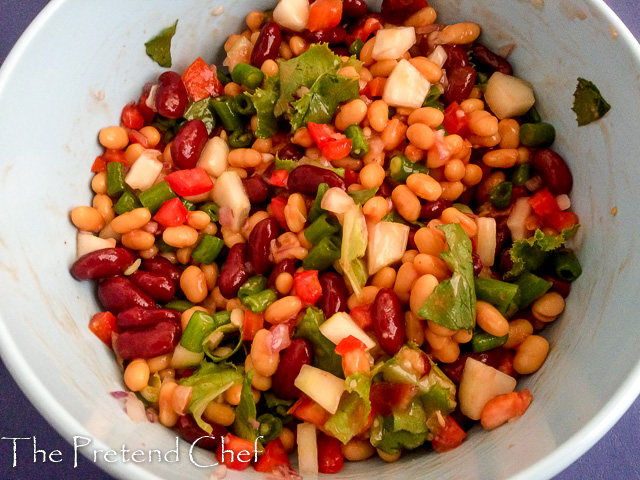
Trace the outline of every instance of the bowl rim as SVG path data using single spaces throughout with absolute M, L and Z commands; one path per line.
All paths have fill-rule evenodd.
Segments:
M 551 452 L 511 478 L 515 480 L 536 479 L 548 479 L 560 473 L 572 464 L 598 442 L 618 421 L 640 395 L 640 360 L 631 370 L 628 376 L 601 410 L 573 435 Z M 0 311 L 0 357 L 15 381 L 38 411 L 68 443 L 73 435 L 89 435 L 97 448 L 110 449 L 101 439 L 93 437 L 87 429 L 61 403 L 57 401 L 32 369 L 28 367 L 23 352 L 18 348 Z M 0 69 L 0 95 L 1 95 L 14 69 L 34 38 L 40 30 L 59 8 L 69 0 L 51 0 L 37 15 L 25 30 L 10 51 Z M 582 0 L 606 18 L 635 58 L 637 64 L 640 65 L 640 44 L 628 28 L 604 0 Z M 164 480 L 141 466 L 134 464 L 100 462 L 97 466 L 116 478 L 128 478 L 133 477 L 148 480 Z M 88 460 L 92 460 L 88 452 L 81 451 Z

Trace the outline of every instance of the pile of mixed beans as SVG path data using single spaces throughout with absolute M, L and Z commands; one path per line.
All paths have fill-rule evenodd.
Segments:
M 98 299 L 104 310 L 93 317 L 88 328 L 111 348 L 124 371 L 129 416 L 175 428 L 185 439 L 215 452 L 226 467 L 295 476 L 288 455 L 297 449 L 300 472 L 339 472 L 345 460 L 358 461 L 376 455 L 391 463 L 405 452 L 427 445 L 442 453 L 460 445 L 476 420 L 489 430 L 522 416 L 533 398 L 529 390 L 515 391 L 517 378 L 540 370 L 551 347 L 541 332 L 563 312 L 570 285 L 580 274 L 580 264 L 566 244 L 578 227 L 578 217 L 570 209 L 571 174 L 563 158 L 551 148 L 556 131 L 538 115 L 531 85 L 516 77 L 508 60 L 481 44 L 481 27 L 475 23 L 441 24 L 426 0 L 383 0 L 381 13 L 370 13 L 364 0 L 281 0 L 273 11 L 248 13 L 245 30 L 225 41 L 226 61 L 217 67 L 198 57 L 185 72 L 166 71 L 142 90 L 141 98 L 124 106 L 119 125 L 101 129 L 98 139 L 104 150 L 92 166 L 93 205 L 73 208 L 70 219 L 78 230 L 78 257 L 70 271 L 78 280 L 96 280 Z M 252 453 L 248 460 L 221 455 L 222 440 L 227 451 Z

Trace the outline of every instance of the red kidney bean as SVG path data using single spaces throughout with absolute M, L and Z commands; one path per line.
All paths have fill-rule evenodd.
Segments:
M 444 372 L 454 383 L 459 384 L 466 361 L 469 357 L 495 368 L 499 367 L 502 355 L 502 349 L 495 349 L 480 353 L 466 353 L 461 355 L 455 362 L 448 364 L 441 364 L 440 367 Z
M 476 77 L 476 72 L 474 68 L 469 66 L 458 66 L 446 70 L 448 82 L 443 95 L 444 101 L 448 104 L 455 102 L 461 103 L 468 98 L 475 83 Z
M 451 202 L 439 199 L 434 201 L 428 201 L 422 206 L 419 219 L 424 220 L 431 220 L 440 217 L 443 211 L 447 208 L 451 206 Z
M 318 300 L 316 306 L 322 309 L 326 320 L 338 312 L 345 312 L 348 310 L 347 303 L 348 295 L 346 286 L 342 276 L 332 272 L 328 272 L 321 275 L 319 280 L 322 290 L 322 294 Z
M 310 365 L 312 362 L 312 351 L 310 343 L 304 339 L 293 339 L 288 347 L 281 352 L 278 367 L 272 378 L 272 388 L 277 397 L 287 400 L 293 400 L 300 397 L 301 393 L 294 383 L 303 365 Z
M 510 254 L 511 248 L 506 248 L 499 253 L 498 260 L 498 270 L 503 273 L 510 271 L 513 267 L 513 262 Z
M 373 329 L 382 349 L 391 356 L 397 353 L 403 345 L 405 337 L 405 327 L 404 318 L 400 301 L 394 291 L 388 288 L 383 288 L 377 293 L 371 309 Z
M 196 446 L 212 452 L 215 452 L 221 445 L 222 438 L 226 436 L 228 432 L 226 428 L 215 423 L 210 423 L 213 432 L 210 434 L 200 428 L 190 414 L 179 417 L 175 427 L 176 430 L 184 440 L 193 445 L 197 441 Z
M 344 180 L 335 173 L 330 170 L 324 168 L 311 165 L 301 165 L 293 170 L 288 176 L 287 187 L 291 191 L 301 193 L 311 196 L 316 196 L 318 187 L 322 183 L 326 183 L 331 187 L 337 187 L 346 190 L 346 186 Z
M 151 298 L 140 290 L 136 285 L 127 278 L 123 276 L 116 276 L 101 281 L 98 285 L 98 297 L 100 302 L 105 309 L 116 315 L 122 311 L 137 305 L 144 307 L 152 308 L 156 306 Z
M 454 67 L 467 66 L 469 65 L 469 58 L 466 50 L 462 47 L 458 45 L 442 45 L 442 47 L 445 51 L 447 55 L 447 58 L 443 66 L 447 70 Z
M 567 194 L 571 191 L 573 183 L 572 175 L 564 159 L 557 153 L 550 149 L 540 149 L 535 152 L 532 159 L 532 164 L 534 168 L 539 174 L 543 181 L 543 185 L 547 186 L 553 195 Z
M 344 27 L 340 26 L 330 28 L 311 32 L 308 30 L 304 30 L 303 37 L 310 43 L 328 43 L 331 47 L 345 43 L 347 37 L 347 33 Z
M 162 74 L 158 80 L 158 84 L 155 95 L 155 104 L 157 112 L 164 117 L 172 119 L 177 119 L 182 117 L 187 106 L 188 98 L 186 89 L 180 77 L 177 73 L 169 71 Z
M 251 64 L 259 68 L 260 68 L 267 59 L 275 60 L 277 58 L 281 42 L 281 29 L 273 20 L 264 25 L 253 48 L 251 56 Z
M 254 268 L 256 273 L 262 275 L 268 272 L 274 264 L 269 258 L 270 248 L 271 241 L 279 236 L 283 232 L 278 222 L 274 217 L 269 217 L 257 223 L 251 232 L 248 243 L 248 257 Z
M 147 308 L 139 306 L 134 306 L 119 313 L 116 317 L 116 325 L 121 331 L 125 330 L 151 326 L 165 320 L 171 321 L 177 324 L 181 324 L 181 314 L 178 310 L 167 309 Z
M 233 246 L 229 251 L 225 265 L 220 274 L 218 280 L 218 284 L 222 296 L 228 299 L 235 298 L 240 287 L 253 273 L 253 267 L 247 262 L 248 252 L 248 247 L 246 243 L 241 243 Z
M 165 258 L 158 255 L 149 259 L 143 259 L 141 264 L 140 269 L 145 271 L 152 272 L 164 275 L 171 279 L 176 290 L 178 290 L 180 278 L 182 270 Z
M 159 303 L 168 303 L 175 297 L 175 286 L 171 279 L 166 275 L 159 273 L 138 270 L 127 277 L 146 294 L 150 296 L 155 301 Z
M 385 179 L 378 189 L 377 195 L 386 198 L 391 196 L 393 189 L 390 184 L 388 180 L 389 179 Z
M 150 358 L 166 354 L 172 352 L 179 341 L 181 332 L 180 325 L 172 321 L 162 321 L 154 325 L 140 330 L 127 330 L 119 334 L 114 344 L 114 352 L 125 360 L 137 358 Z
M 476 252 L 472 252 L 473 270 L 473 274 L 474 276 L 478 276 L 481 272 L 483 268 L 483 264 L 482 261 L 479 256 Z
M 124 248 L 116 247 L 114 248 L 107 248 L 91 252 L 84 255 L 77 259 L 73 264 L 70 270 L 71 275 L 78 280 L 90 280 L 106 278 L 123 273 L 128 267 L 134 263 L 137 258 L 135 254 Z
M 367 3 L 363 0 L 343 0 L 343 18 L 359 18 L 365 16 L 367 13 Z
M 499 72 L 508 75 L 512 75 L 513 71 L 511 64 L 503 57 L 493 52 L 483 45 L 481 44 L 474 44 L 472 51 L 472 56 L 477 69 L 481 71 L 485 71 L 489 73 Z
M 500 253 L 511 243 L 511 234 L 506 222 L 506 220 L 498 221 L 496 218 L 496 244 L 495 257 L 499 257 Z
M 255 174 L 242 180 L 244 188 L 252 205 L 258 203 L 264 203 L 270 196 L 270 186 L 261 175 Z
M 272 271 L 269 277 L 267 286 L 270 288 L 275 288 L 275 283 L 277 278 L 280 273 L 288 273 L 293 276 L 295 272 L 295 260 L 290 258 L 279 261 Z
M 417 250 L 417 246 L 415 242 L 415 235 L 417 231 L 417 227 L 413 227 L 409 232 L 407 243 L 407 248 Z
M 559 279 L 559 278 L 548 275 L 543 275 L 544 280 L 548 281 L 552 283 L 551 290 L 556 292 L 560 294 L 564 299 L 568 296 L 571 290 L 571 283 L 567 281 Z
M 297 144 L 290 143 L 282 147 L 278 152 L 278 157 L 282 160 L 299 160 L 303 157 L 305 153 L 305 149 Z
M 382 17 L 387 23 L 398 24 L 403 22 L 414 13 L 428 6 L 428 0 L 383 0 L 382 3 L 380 12 Z
M 201 152 L 208 139 L 208 133 L 205 125 L 203 121 L 199 119 L 192 119 L 183 126 L 174 139 L 170 146 L 173 163 L 180 169 L 190 169 L 195 167 L 199 158 Z

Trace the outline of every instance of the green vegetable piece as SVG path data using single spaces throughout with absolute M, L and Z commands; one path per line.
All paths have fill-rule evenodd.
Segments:
M 293 419 L 292 415 L 288 414 L 289 409 L 293 405 L 294 401 L 284 400 L 277 397 L 271 391 L 263 392 L 262 397 L 267 410 L 275 416 L 281 419 L 283 424 L 286 424 Z
M 582 274 L 582 268 L 576 256 L 571 251 L 563 250 L 554 254 L 552 259 L 556 276 L 561 279 L 570 282 L 574 281 Z
M 235 96 L 231 99 L 234 109 L 239 113 L 243 115 L 252 115 L 257 112 L 250 95 L 244 93 Z
M 275 170 L 285 170 L 289 172 L 293 171 L 299 165 L 297 160 L 289 159 L 280 159 L 276 154 L 275 163 Z
M 114 212 L 118 215 L 128 212 L 134 209 L 142 206 L 137 196 L 130 191 L 126 189 L 122 194 L 118 200 L 113 206 Z
M 525 123 L 540 123 L 542 120 L 541 116 L 538 111 L 535 105 L 533 105 L 526 114 L 522 117 L 522 121 Z
M 211 108 L 211 98 L 209 97 L 190 104 L 184 114 L 184 118 L 187 120 L 200 119 L 205 125 L 209 134 L 211 133 L 216 124 L 216 121 Z
M 183 205 L 187 211 L 194 211 L 196 210 L 196 206 L 195 203 L 191 202 L 191 201 L 184 198 L 180 197 L 180 200 Z
M 241 84 L 250 89 L 254 89 L 260 86 L 265 76 L 263 72 L 260 69 L 245 63 L 237 63 L 234 67 L 231 73 L 231 77 L 234 82 Z
M 520 143 L 525 146 L 530 147 L 534 147 L 545 148 L 551 145 L 555 139 L 555 128 L 551 124 L 542 122 L 540 123 L 526 123 L 521 125 L 519 132 Z
M 256 137 L 264 139 L 269 138 L 275 134 L 278 129 L 277 121 L 274 109 L 280 95 L 280 83 L 278 74 L 273 76 L 267 76 L 265 83 L 264 89 L 257 88 L 250 97 L 256 110 L 257 124 L 257 129 L 255 133 Z
M 200 206 L 199 210 L 203 211 L 208 214 L 212 222 L 214 222 L 218 221 L 218 218 L 219 206 L 213 202 L 208 202 Z
M 209 234 L 205 234 L 197 246 L 192 252 L 191 257 L 202 264 L 209 265 L 213 263 L 220 253 L 224 246 L 224 242 L 222 239 Z
M 272 303 L 276 301 L 278 297 L 275 291 L 271 289 L 267 289 L 257 293 L 248 296 L 241 300 L 244 305 L 248 306 L 253 313 L 257 313 L 264 312 Z
M 583 78 L 578 78 L 578 83 L 574 95 L 574 103 L 572 109 L 576 114 L 578 126 L 583 126 L 597 120 L 605 115 L 612 107 L 607 103 L 594 83 Z
M 324 195 L 330 188 L 327 183 L 321 183 L 318 187 L 316 197 L 307 217 L 307 221 L 311 222 L 315 221 L 321 214 L 325 212 L 321 207 L 321 202 Z
M 170 253 L 170 252 L 174 252 L 178 249 L 168 244 L 163 240 L 161 236 L 157 236 L 155 242 L 156 247 L 160 250 L 160 251 Z
M 156 36 L 147 42 L 145 44 L 146 50 L 146 54 L 161 67 L 168 68 L 172 67 L 172 61 L 170 47 L 171 49 L 171 41 L 176 31 L 178 21 L 177 19 L 173 25 L 163 30 Z
M 474 277 L 474 284 L 477 300 L 484 301 L 491 304 L 504 315 L 508 310 L 510 305 L 516 297 L 519 290 L 518 285 L 491 278 L 481 277 Z
M 355 205 L 344 213 L 341 246 L 340 266 L 344 273 L 344 275 L 351 284 L 354 293 L 359 294 L 361 288 L 366 282 L 368 277 L 366 269 L 355 260 L 362 258 L 366 252 L 368 240 L 366 220 L 362 211 L 362 206 Z
M 234 355 L 240 349 L 243 344 L 242 333 L 235 324 L 230 323 L 230 312 L 221 312 L 214 315 L 214 320 L 219 325 L 205 339 L 203 343 L 204 353 L 212 360 L 217 363 L 227 359 Z
M 453 271 L 452 277 L 440 283 L 418 311 L 419 315 L 445 327 L 455 330 L 465 329 L 470 331 L 475 326 L 476 296 L 474 284 L 472 250 L 471 241 L 460 225 L 456 223 L 442 225 L 437 227 L 444 232 L 449 249 L 441 253 L 440 257 L 450 266 Z
M 267 413 L 259 416 L 257 420 L 260 424 L 258 428 L 257 433 L 261 437 L 261 442 L 267 444 L 276 438 L 277 438 L 281 431 L 282 431 L 283 423 L 281 419 L 271 414 Z
M 153 186 L 149 189 L 139 194 L 139 200 L 143 207 L 146 207 L 153 215 L 159 210 L 163 203 L 177 197 L 177 196 L 166 181 L 163 181 Z
M 257 414 L 256 404 L 253 397 L 251 384 L 254 374 L 254 370 L 249 370 L 244 376 L 239 403 L 235 410 L 235 419 L 232 428 L 234 433 L 239 437 L 254 442 L 257 438 L 257 430 L 250 424 L 256 420 Z
M 529 272 L 523 272 L 513 283 L 518 286 L 518 292 L 513 301 L 517 308 L 526 308 L 535 300 L 545 294 L 551 287 L 552 283 L 536 275 Z
M 329 268 L 334 262 L 340 258 L 341 254 L 341 246 L 340 239 L 335 236 L 330 237 L 324 237 L 311 249 L 303 261 L 302 265 L 305 270 L 314 270 L 323 271 Z
M 253 143 L 255 139 L 253 135 L 250 131 L 246 130 L 236 130 L 231 133 L 228 139 L 228 143 L 231 148 L 245 148 L 250 147 Z
M 518 186 L 522 186 L 528 181 L 531 176 L 531 163 L 525 163 L 516 166 L 513 170 L 511 177 L 511 181 L 513 185 Z
M 244 127 L 244 123 L 241 118 L 239 113 L 234 109 L 231 100 L 227 97 L 218 97 L 212 101 L 212 105 L 213 109 L 221 121 L 224 127 L 229 133 L 237 130 L 242 130 Z
M 245 282 L 241 286 L 238 291 L 237 297 L 242 301 L 246 297 L 256 294 L 264 290 L 267 286 L 268 279 L 262 275 L 256 275 L 251 277 Z
M 500 183 L 491 189 L 489 196 L 489 198 L 494 207 L 500 210 L 508 208 L 511 203 L 512 197 L 512 188 L 513 186 L 511 182 L 507 181 Z
M 359 190 L 349 193 L 349 196 L 351 196 L 356 204 L 362 206 L 370 199 L 374 197 L 380 187 L 374 187 L 374 188 L 362 190 Z
M 107 194 L 111 197 L 117 196 L 122 193 L 126 191 L 126 186 L 124 178 L 124 165 L 119 162 L 109 162 L 107 165 Z
M 362 130 L 358 125 L 354 124 L 349 126 L 348 126 L 344 133 L 346 137 L 352 140 L 351 152 L 351 156 L 355 158 L 361 158 L 368 153 L 369 147 Z
M 294 110 L 291 121 L 292 133 L 301 127 L 305 126 L 310 122 L 325 124 L 331 122 L 338 107 L 341 103 L 351 100 L 359 98 L 359 82 L 358 78 L 345 77 L 327 73 L 320 76 L 313 84 L 309 92 L 303 94 L 300 99 L 292 103 Z
M 158 402 L 159 394 L 160 389 L 162 384 L 162 381 L 157 371 L 152 375 L 151 375 L 147 386 L 142 389 L 139 393 L 146 401 L 150 403 L 154 403 Z
M 472 349 L 474 353 L 479 353 L 494 349 L 504 345 L 508 339 L 508 333 L 501 337 L 497 337 L 485 332 L 475 332 L 472 337 L 471 344 Z
M 429 433 L 426 422 L 427 418 L 423 407 L 419 399 L 413 399 L 406 412 L 396 412 L 392 415 L 387 417 L 378 416 L 372 427 L 371 432 L 370 440 L 373 446 L 389 454 L 394 454 L 403 449 L 411 450 L 420 447 L 427 439 Z
M 314 222 L 305 229 L 304 233 L 305 237 L 311 244 L 316 245 L 319 243 L 322 238 L 330 236 L 337 233 L 341 227 L 327 214 L 323 214 L 314 221 Z
M 224 86 L 233 81 L 232 80 L 228 68 L 217 68 L 216 75 L 218 79 L 222 84 Z
M 243 371 L 231 364 L 225 362 L 217 363 L 203 361 L 199 369 L 192 375 L 179 381 L 180 385 L 191 386 L 193 390 L 192 397 L 189 405 L 189 409 L 199 427 L 209 434 L 213 431 L 212 427 L 202 419 L 202 415 L 207 405 L 233 385 L 243 380 Z
M 512 269 L 504 275 L 505 280 L 514 279 L 526 271 L 534 272 L 541 268 L 548 256 L 549 252 L 556 250 L 564 246 L 566 241 L 575 235 L 579 225 L 575 225 L 572 227 L 564 230 L 556 235 L 545 235 L 542 231 L 538 229 L 531 238 L 515 241 L 510 251 L 510 256 L 513 263 Z
M 452 207 L 457 209 L 459 211 L 466 214 L 471 214 L 475 213 L 473 211 L 468 205 L 460 203 L 454 203 L 453 202 Z
M 190 318 L 181 338 L 180 345 L 189 351 L 195 353 L 200 353 L 204 351 L 203 344 L 207 336 L 218 326 L 213 316 L 201 311 L 195 311 Z
M 195 304 L 189 301 L 179 299 L 175 299 L 165 305 L 164 308 L 169 309 L 175 310 L 183 312 L 194 306 Z
M 430 107 L 435 108 L 441 111 L 444 111 L 444 104 L 438 100 L 442 93 L 441 89 L 436 85 L 432 85 L 421 107 Z
M 389 172 L 392 179 L 397 182 L 406 182 L 406 180 L 411 174 L 418 173 L 423 173 L 428 174 L 429 170 L 427 166 L 418 162 L 413 162 L 403 155 L 399 154 L 391 158 L 389 168 Z
M 303 338 L 311 342 L 314 353 L 313 360 L 313 366 L 326 371 L 340 378 L 344 378 L 341 357 L 335 353 L 335 345 L 320 332 L 319 327 L 325 320 L 322 310 L 309 306 L 294 334 L 294 338 Z
M 359 38 L 358 37 L 349 47 L 349 52 L 350 54 L 355 56 L 358 58 L 360 57 L 360 53 L 364 45 L 364 42 Z
M 324 426 L 333 436 L 345 444 L 360 432 L 368 423 L 368 419 L 371 408 L 371 403 L 369 398 L 371 385 L 371 380 L 369 376 L 361 372 L 358 372 L 349 376 L 345 381 L 346 389 L 349 394 L 343 397 L 335 414 L 330 417 Z

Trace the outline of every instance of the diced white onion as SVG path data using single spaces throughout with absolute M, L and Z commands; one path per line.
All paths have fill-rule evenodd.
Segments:
M 151 149 L 145 149 L 142 153 L 135 161 L 125 177 L 125 182 L 129 187 L 143 191 L 147 190 L 153 186 L 163 168 L 163 163 L 157 158 L 162 154 L 159 150 Z
M 560 208 L 562 211 L 569 209 L 571 206 L 571 202 L 569 197 L 565 194 L 561 194 L 556 197 L 556 201 L 557 201 Z
M 397 27 L 393 28 L 387 28 L 379 30 L 376 34 L 372 51 L 372 58 L 376 60 L 395 60 L 401 58 L 416 42 L 416 35 L 414 27 Z
M 112 238 L 102 238 L 94 235 L 89 232 L 81 232 L 83 231 L 77 233 L 76 250 L 76 259 L 88 253 L 107 248 L 114 248 L 116 245 L 116 240 Z
M 198 160 L 197 167 L 204 169 L 208 174 L 214 177 L 218 177 L 228 168 L 228 161 L 229 147 L 226 141 L 217 136 L 208 140 L 204 147 Z
M 507 220 L 507 225 L 510 231 L 513 242 L 527 238 L 528 234 L 528 231 L 525 225 L 527 218 L 532 214 L 533 210 L 528 201 L 528 197 L 519 197 L 516 201 Z
M 488 267 L 493 266 L 495 258 L 496 242 L 496 222 L 494 218 L 490 217 L 479 217 L 476 221 L 478 227 L 477 242 L 477 253 L 482 263 L 482 265 Z
M 273 12 L 273 19 L 279 26 L 298 32 L 300 32 L 305 29 L 309 16 L 309 12 L 310 6 L 308 0 L 281 0 L 276 6 Z
M 342 215 L 352 208 L 355 203 L 352 197 L 351 197 L 343 190 L 337 187 L 329 188 L 322 198 L 321 203 L 321 208 L 337 215 Z
M 430 89 L 431 85 L 429 81 L 409 62 L 405 59 L 401 59 L 390 74 L 384 87 L 382 98 L 387 104 L 398 107 L 419 108 L 424 101 Z
M 171 366 L 174 368 L 184 368 L 192 366 L 199 365 L 204 357 L 204 353 L 195 353 L 188 350 L 180 345 L 177 345 L 174 351 L 171 362 Z
M 438 45 L 433 51 L 427 58 L 436 64 L 441 68 L 442 68 L 448 57 L 447 53 L 441 45 Z
M 317 445 L 316 426 L 310 423 L 304 422 L 297 426 L 298 461 L 300 473 L 303 475 L 318 475 L 318 454 Z
M 125 401 L 125 411 L 127 415 L 134 423 L 148 422 L 148 420 L 144 404 L 137 397 L 133 392 L 129 392 Z

